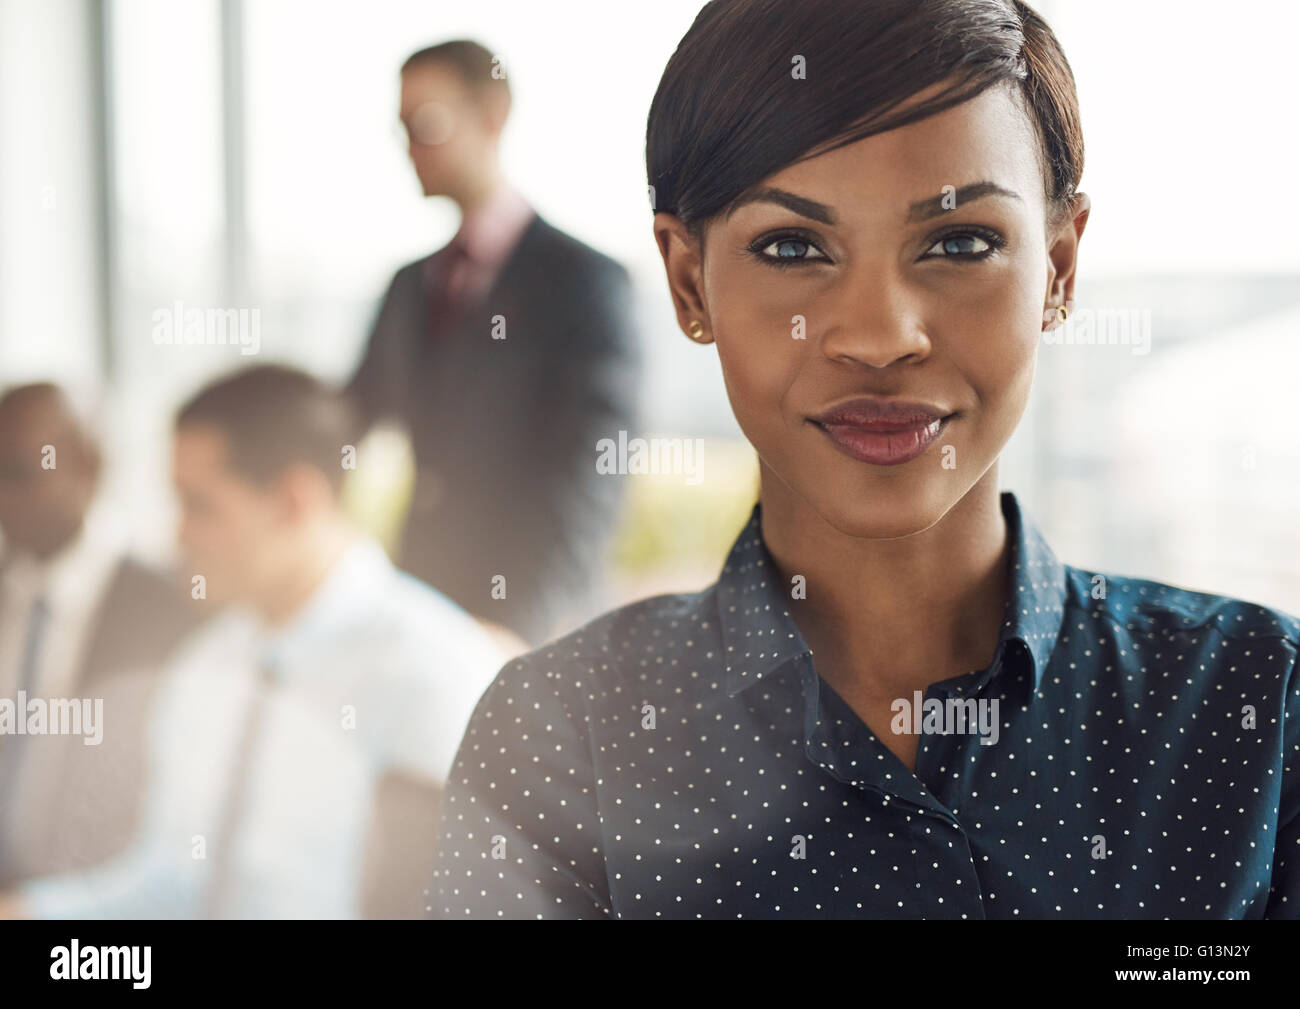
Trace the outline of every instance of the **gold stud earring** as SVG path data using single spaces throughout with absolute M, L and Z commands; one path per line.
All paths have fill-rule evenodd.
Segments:
M 693 341 L 701 343 L 706 342 L 703 327 L 699 320 L 691 320 L 688 326 L 688 335 Z

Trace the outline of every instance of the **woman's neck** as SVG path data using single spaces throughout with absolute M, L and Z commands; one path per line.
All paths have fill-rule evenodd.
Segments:
M 813 654 L 816 670 L 840 692 L 877 700 L 911 696 L 911 691 L 989 665 L 996 648 L 1010 585 L 1008 529 L 1001 510 L 995 466 L 936 523 L 913 534 L 887 539 L 867 539 L 844 534 L 783 487 L 771 496 L 765 492 L 780 481 L 763 479 L 762 522 L 764 540 L 788 586 L 795 575 L 804 575 L 806 598 L 792 598 L 790 612 Z

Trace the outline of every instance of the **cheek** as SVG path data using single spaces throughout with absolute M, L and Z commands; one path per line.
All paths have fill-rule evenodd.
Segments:
M 982 410 L 996 417 L 1022 412 L 1032 383 L 1042 325 L 1043 301 L 1036 273 L 1027 265 L 1013 276 L 1000 278 L 966 291 L 962 298 L 943 302 L 937 311 L 936 331 L 942 341 L 942 351 L 978 395 Z
M 783 295 L 781 285 L 757 282 L 761 275 L 745 265 L 732 263 L 723 256 L 706 262 L 705 283 L 709 316 L 729 400 L 741 429 L 760 450 L 765 432 L 775 432 L 782 424 L 781 408 L 787 392 L 806 362 L 809 340 L 795 340 L 788 284 Z
M 227 568 L 243 566 L 254 552 L 253 547 L 258 538 L 256 532 L 258 520 L 256 510 L 247 503 L 235 504 L 228 500 L 215 504 L 212 510 L 196 528 L 201 547 L 211 556 L 212 562 Z
M 209 513 L 190 522 L 186 528 L 187 541 L 195 557 L 210 566 L 223 566 L 228 564 L 231 554 L 231 545 L 227 527 L 220 516 Z
M 714 333 L 728 398 L 740 427 L 758 447 L 783 426 L 783 403 L 807 355 L 799 352 L 808 345 L 793 338 L 789 328 L 773 329 L 772 316 L 761 318 L 750 309 L 746 318 L 731 314 L 713 317 L 726 319 L 725 328 Z

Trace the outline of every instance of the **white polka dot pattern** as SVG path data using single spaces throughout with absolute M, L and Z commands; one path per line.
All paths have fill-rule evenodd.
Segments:
M 915 773 L 905 767 L 815 671 L 761 536 L 757 505 L 715 584 L 705 592 L 657 597 L 624 607 L 507 665 L 481 699 L 459 751 L 445 801 L 430 913 L 447 918 L 1295 918 L 1300 907 L 1300 619 L 1275 609 L 1135 578 L 1107 575 L 1105 598 L 1093 598 L 1094 573 L 1061 564 L 1010 492 L 1003 492 L 1014 584 L 995 660 L 988 669 L 932 685 L 925 697 L 999 699 L 999 733 L 995 746 L 969 733 L 920 736 Z

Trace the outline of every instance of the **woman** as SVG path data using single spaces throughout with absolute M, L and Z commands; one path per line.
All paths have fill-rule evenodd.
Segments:
M 1011 493 L 999 494 L 997 460 L 1027 406 L 1040 334 L 1068 316 L 1089 201 L 1078 189 L 1084 150 L 1072 74 L 1052 32 L 1026 4 L 995 0 L 716 0 L 703 9 L 668 65 L 648 116 L 647 165 L 656 207 L 654 229 L 682 330 L 718 351 L 732 408 L 760 458 L 760 497 L 716 584 L 702 593 L 656 597 L 618 610 L 506 666 L 479 704 L 450 777 L 432 911 L 449 917 L 1294 917 L 1300 907 L 1300 620 L 1250 603 L 1062 565 Z

